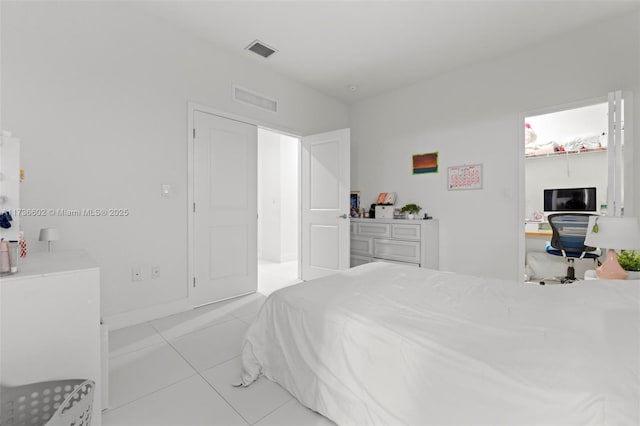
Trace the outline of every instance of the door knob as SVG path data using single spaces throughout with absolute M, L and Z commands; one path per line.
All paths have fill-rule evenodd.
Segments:
M 337 217 L 338 218 L 346 219 L 348 216 L 346 213 Z

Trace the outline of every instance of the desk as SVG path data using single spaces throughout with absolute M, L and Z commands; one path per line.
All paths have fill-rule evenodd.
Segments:
M 540 237 L 549 238 L 552 236 L 552 232 L 550 231 L 531 231 L 529 232 L 525 232 L 525 236 L 528 237 Z
M 529 222 L 525 222 L 525 229 L 526 253 L 535 252 L 545 252 L 546 243 L 551 240 L 552 234 L 549 223 L 547 222 L 536 222 L 533 221 Z
M 525 233 L 525 249 L 526 253 L 533 252 L 546 252 L 545 248 L 547 243 L 550 242 L 552 235 L 552 231 L 529 231 Z

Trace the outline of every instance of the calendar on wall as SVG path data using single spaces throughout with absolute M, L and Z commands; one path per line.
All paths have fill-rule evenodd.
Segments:
M 482 164 L 471 165 L 453 166 L 448 168 L 448 190 L 459 190 L 482 189 Z

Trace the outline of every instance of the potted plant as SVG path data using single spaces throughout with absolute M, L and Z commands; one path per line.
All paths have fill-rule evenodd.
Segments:
M 617 255 L 618 261 L 620 265 L 624 270 L 628 272 L 628 279 L 640 279 L 640 253 L 636 251 L 632 250 L 623 250 Z
M 401 211 L 405 213 L 408 220 L 409 219 L 414 219 L 419 213 L 421 209 L 420 205 L 414 204 L 407 204 L 401 208 Z

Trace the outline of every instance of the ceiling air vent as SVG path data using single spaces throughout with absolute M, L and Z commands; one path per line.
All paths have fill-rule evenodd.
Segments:
M 255 53 L 265 58 L 267 58 L 277 51 L 276 50 L 257 40 L 256 40 L 246 47 L 246 49 Z
M 271 112 L 277 112 L 278 105 L 277 101 L 263 96 L 256 93 L 240 87 L 233 85 L 233 99 L 236 101 L 252 105 Z

